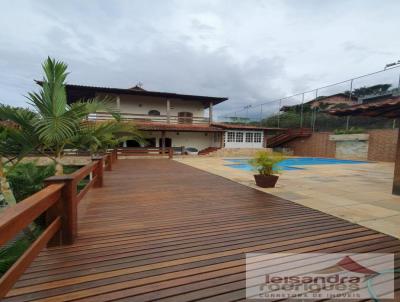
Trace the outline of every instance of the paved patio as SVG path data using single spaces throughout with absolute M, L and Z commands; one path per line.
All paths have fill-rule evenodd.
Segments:
M 391 195 L 394 163 L 376 163 L 339 165 L 302 166 L 303 170 L 283 171 L 277 184 L 277 188 L 265 189 L 255 186 L 253 172 L 240 170 L 225 166 L 227 162 L 222 158 L 202 157 L 176 158 L 178 161 L 203 170 L 274 195 L 290 200 L 297 203 L 344 219 L 393 236 L 400 238 L 400 196 Z

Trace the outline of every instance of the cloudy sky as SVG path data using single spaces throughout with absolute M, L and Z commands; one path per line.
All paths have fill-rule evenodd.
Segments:
M 27 92 L 37 89 L 32 80 L 42 78 L 40 63 L 49 55 L 68 63 L 70 74 L 67 82 L 77 84 L 127 88 L 141 82 L 144 88 L 149 90 L 229 97 L 229 101 L 216 107 L 220 116 L 248 104 L 256 104 L 349 78 L 361 74 L 381 69 L 386 64 L 400 59 L 399 18 L 400 0 L 340 0 L 324 1 L 303 0 L 281 1 L 265 0 L 255 1 L 184 0 L 122 1 L 117 0 L 55 1 L 45 0 L 27 1 L 1 1 L 0 36 L 0 102 L 21 106 L 26 104 L 24 96 Z

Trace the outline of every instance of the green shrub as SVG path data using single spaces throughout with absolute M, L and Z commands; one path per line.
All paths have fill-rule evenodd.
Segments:
M 43 188 L 43 181 L 47 178 L 55 174 L 55 165 L 42 166 L 38 166 L 33 162 L 28 162 L 26 163 L 19 163 L 7 174 L 7 178 L 17 201 L 17 202 L 22 200 L 30 196 L 39 191 Z
M 336 129 L 334 132 L 334 134 L 338 135 L 343 134 L 356 134 L 365 133 L 365 130 L 362 128 L 356 127 L 352 127 L 348 129 Z
M 249 160 L 249 164 L 252 165 L 255 170 L 261 175 L 271 175 L 275 173 L 279 172 L 279 170 L 276 165 L 278 163 L 285 159 L 285 157 L 280 153 L 274 152 L 276 153 L 271 153 L 264 151 L 258 151 L 253 159 Z

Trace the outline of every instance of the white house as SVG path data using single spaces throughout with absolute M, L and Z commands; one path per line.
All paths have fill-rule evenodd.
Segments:
M 265 132 L 267 128 L 245 125 L 237 125 L 217 123 L 213 122 L 213 107 L 229 99 L 224 97 L 216 97 L 149 91 L 137 86 L 128 89 L 86 86 L 66 84 L 68 102 L 71 103 L 78 100 L 90 98 L 97 96 L 102 97 L 107 96 L 113 98 L 124 119 L 134 121 L 138 128 L 146 133 L 147 138 L 146 144 L 141 146 L 136 141 L 126 141 L 124 147 L 193 147 L 199 150 L 214 150 L 220 148 L 263 148 L 265 144 Z M 91 117 L 96 120 L 102 120 L 111 118 L 107 113 L 99 113 Z

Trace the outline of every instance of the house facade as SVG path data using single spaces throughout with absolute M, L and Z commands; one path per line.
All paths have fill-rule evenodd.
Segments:
M 262 148 L 266 145 L 265 140 L 265 134 L 266 128 L 244 125 L 232 125 L 213 122 L 213 107 L 227 100 L 229 98 L 192 95 L 150 91 L 145 90 L 138 86 L 126 89 L 88 86 L 74 85 L 66 85 L 68 103 L 95 97 L 109 97 L 115 102 L 115 106 L 121 113 L 123 120 L 134 122 L 140 130 L 146 134 L 146 142 L 140 145 L 134 141 L 125 141 L 123 147 L 156 147 L 165 148 L 169 147 L 180 148 L 195 148 L 199 150 L 225 148 Z M 101 121 L 113 118 L 108 113 L 96 113 L 91 116 L 91 120 Z

